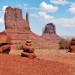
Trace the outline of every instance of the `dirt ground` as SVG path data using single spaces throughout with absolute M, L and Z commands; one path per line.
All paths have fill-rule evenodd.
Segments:
M 35 52 L 37 56 L 37 58 L 33 59 L 31 59 L 23 57 L 20 56 L 21 50 L 14 50 L 12 49 L 9 55 L 5 54 L 0 54 L 0 75 L 75 75 L 75 53 L 66 53 L 66 51 L 64 50 L 59 50 L 55 49 L 57 50 L 49 49 L 50 50 L 46 49 L 36 49 Z

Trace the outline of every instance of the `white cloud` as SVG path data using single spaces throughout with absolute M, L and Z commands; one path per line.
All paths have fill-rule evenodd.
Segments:
M 54 18 L 53 16 L 47 15 L 47 14 L 43 12 L 39 12 L 39 18 L 43 21 L 41 22 L 47 23 L 51 23 L 49 22 L 53 23 L 58 26 L 69 28 L 75 27 L 75 17 L 73 18 Z
M 38 14 L 30 14 L 31 17 L 39 18 Z
M 63 27 L 75 27 L 75 25 L 65 24 L 64 23 Z
M 46 13 L 46 12 L 41 11 L 36 14 L 30 14 L 31 17 L 33 17 L 37 18 L 41 20 L 49 20 L 54 19 L 54 16 L 51 16 Z
M 0 24 L 3 24 L 4 22 L 4 18 L 2 17 L 0 17 Z
M 40 10 L 40 8 L 34 7 L 27 7 L 27 4 L 23 4 L 24 9 L 29 10 Z
M 5 9 L 9 6 L 3 6 L 2 10 L 0 12 L 0 24 L 4 24 L 4 17 Z
M 6 8 L 9 6 L 3 6 L 2 10 L 4 14 Z
M 54 17 L 46 14 L 46 12 L 39 12 L 38 15 L 39 13 L 39 17 L 43 18 L 41 19 L 49 20 L 54 18 Z
M 75 14 L 75 3 L 71 3 L 69 10 L 72 14 Z
M 28 9 L 27 6 L 27 4 L 23 4 L 24 9 Z
M 71 7 L 75 7 L 75 3 L 71 2 L 70 8 Z
M 55 4 L 61 4 L 62 5 L 69 4 L 69 1 L 65 0 L 51 0 L 49 1 Z
M 54 16 L 48 15 L 47 12 L 55 12 L 59 9 L 57 8 L 59 7 L 51 5 L 44 2 L 43 1 L 40 5 L 40 8 L 34 7 L 27 7 L 27 5 L 25 4 L 23 5 L 25 9 L 32 10 L 37 10 L 37 13 L 35 14 L 30 14 L 31 17 L 33 17 L 41 19 L 49 20 L 54 18 Z
M 31 7 L 28 9 L 33 10 L 41 10 L 39 8 L 35 7 Z
M 51 12 L 55 12 L 59 9 L 57 8 L 59 7 L 51 5 L 44 2 L 43 1 L 40 5 L 42 11 Z
M 61 18 L 57 19 L 54 19 L 51 21 L 57 25 L 59 25 L 63 27 L 75 27 L 75 18 Z
M 24 7 L 24 9 L 29 10 L 41 10 L 47 12 L 55 12 L 59 9 L 58 8 L 57 6 L 50 5 L 52 4 L 47 4 L 46 2 L 42 2 L 40 5 L 40 8 L 36 7 L 28 7 L 27 4 L 19 5 L 21 4 L 17 5 L 20 7 Z

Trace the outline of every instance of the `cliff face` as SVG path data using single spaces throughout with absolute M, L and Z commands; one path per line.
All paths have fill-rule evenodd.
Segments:
M 26 19 L 27 20 L 23 19 L 22 14 L 22 10 L 17 8 L 15 8 L 7 7 L 5 13 L 4 17 L 5 21 L 5 29 L 19 29 L 26 30 L 24 29 L 28 30 L 26 29 L 30 30 L 28 17 L 28 13 L 26 13 Z

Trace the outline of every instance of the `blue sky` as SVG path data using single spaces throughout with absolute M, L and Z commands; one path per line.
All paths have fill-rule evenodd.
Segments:
M 75 36 L 75 0 L 0 0 L 0 31 L 3 31 L 5 29 L 4 26 L 4 16 L 5 8 L 8 6 L 10 6 L 14 8 L 18 8 L 22 9 L 23 17 L 24 19 L 25 17 L 26 12 L 30 13 L 29 14 L 29 18 L 31 30 L 35 33 L 39 35 L 43 34 L 42 33 L 43 28 L 44 28 L 47 23 L 53 23 L 56 27 L 56 31 L 58 35 L 63 36 Z

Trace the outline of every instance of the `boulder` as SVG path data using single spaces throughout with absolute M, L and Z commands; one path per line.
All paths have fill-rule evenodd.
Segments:
M 31 53 L 23 52 L 21 54 L 22 57 L 27 57 L 31 59 L 38 57 L 34 54 L 36 53 Z
M 8 33 L 4 32 L 0 32 L 0 53 L 9 53 L 9 52 L 11 48 L 11 37 L 6 34 Z
M 74 52 L 75 54 L 75 38 L 72 38 L 71 43 L 70 41 L 71 46 L 70 44 L 70 50 L 69 48 L 70 52 Z
M 73 45 L 71 46 L 70 47 L 70 52 L 74 52 L 75 54 L 75 46 Z
M 72 41 L 75 41 L 75 38 L 72 38 Z
M 23 48 L 23 53 L 22 51 L 21 56 L 26 57 L 33 58 L 37 57 L 36 56 L 34 52 L 34 48 L 31 44 L 31 40 L 27 40 L 25 45 L 23 45 L 22 50 Z
M 75 45 L 75 41 L 72 40 L 71 43 L 71 45 Z

